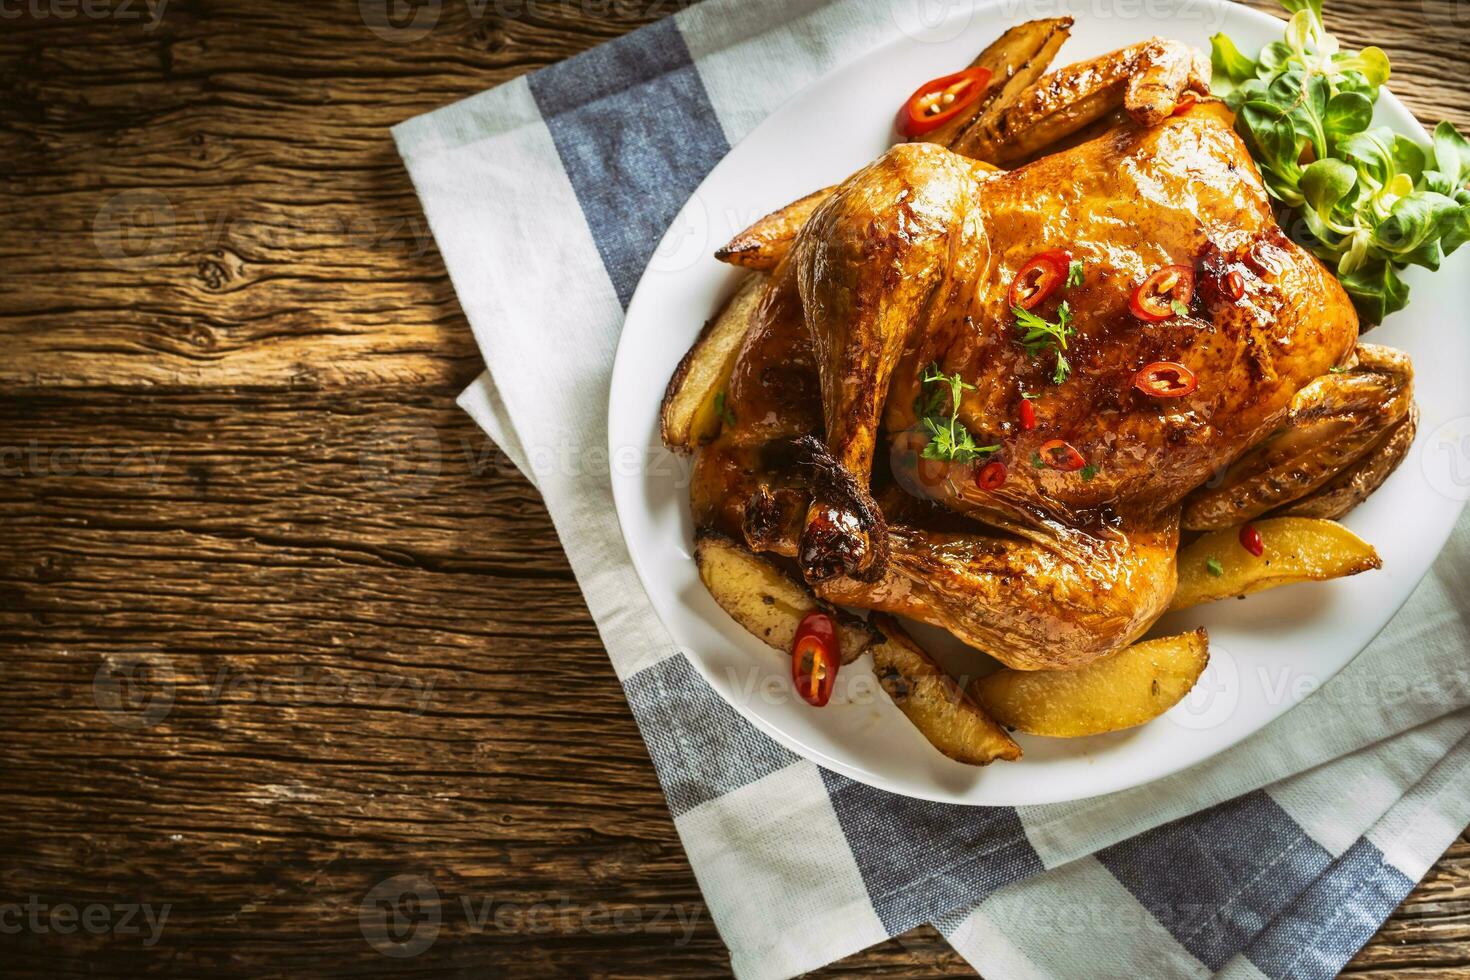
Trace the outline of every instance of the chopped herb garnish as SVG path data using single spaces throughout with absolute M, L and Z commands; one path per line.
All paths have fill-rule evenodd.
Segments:
M 1068 276 L 1066 282 L 1067 287 L 1074 287 L 1082 285 L 1084 281 L 1084 265 L 1081 261 L 1073 260 L 1069 266 Z
M 949 376 L 941 371 L 937 364 L 932 364 L 921 379 L 923 384 L 936 386 L 933 391 L 922 393 L 916 406 L 921 415 L 921 424 L 930 437 L 921 454 L 923 458 L 963 463 L 985 457 L 1001 450 L 999 445 L 980 446 L 976 443 L 972 433 L 957 419 L 963 391 L 975 390 L 975 386 L 964 382 L 959 372 Z M 944 413 L 944 399 L 947 392 L 949 400 L 947 418 Z
M 735 425 L 736 421 L 734 413 L 728 406 L 726 400 L 726 392 L 723 390 L 716 394 L 714 401 L 714 407 L 717 414 L 725 425 L 731 426 Z
M 1339 365 L 1329 367 L 1329 374 L 1338 375 L 1348 373 L 1349 368 Z
M 1090 482 L 1098 475 L 1099 469 L 1095 464 L 1089 463 L 1081 471 L 1081 477 L 1084 482 Z
M 1063 301 L 1057 309 L 1057 323 L 1050 322 L 1032 312 L 1017 306 L 1013 307 L 1013 312 L 1017 319 L 1017 328 L 1022 332 L 1018 342 L 1031 354 L 1038 354 L 1048 350 L 1056 351 L 1056 364 L 1052 379 L 1054 384 L 1061 384 L 1067 380 L 1072 368 L 1063 353 L 1067 348 L 1067 341 L 1075 332 L 1071 326 L 1072 315 L 1068 303 Z
M 1216 558 L 1212 556 L 1207 559 L 1206 567 L 1210 575 L 1216 577 L 1222 577 L 1224 573 L 1224 569 L 1222 563 Z
M 1031 463 L 1034 468 L 1041 469 L 1045 468 L 1046 464 L 1039 451 L 1035 451 L 1032 456 Z
M 1170 307 L 1175 314 L 1182 317 L 1189 317 L 1189 309 L 1187 305 L 1178 299 L 1171 301 Z

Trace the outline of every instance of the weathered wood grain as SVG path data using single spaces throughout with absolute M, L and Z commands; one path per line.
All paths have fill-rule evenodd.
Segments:
M 0 935 L 0 971 L 8 975 L 228 975 L 705 976 L 728 969 L 635 727 L 545 513 L 531 489 L 451 403 L 478 368 L 478 357 L 386 127 L 574 53 L 672 11 L 672 1 L 445 0 L 434 30 L 411 43 L 375 35 L 352 0 L 170 0 L 159 22 L 63 15 L 68 0 L 43 0 L 36 14 L 0 20 L 0 564 L 0 801 L 0 901 L 107 911 L 113 927 Z M 1329 21 L 1348 43 L 1383 45 L 1397 66 L 1393 87 L 1427 121 L 1445 116 L 1470 129 L 1469 29 L 1461 3 L 1329 0 Z M 1347 972 L 1381 978 L 1463 976 L 1470 967 L 1470 839 L 1461 838 Z M 381 881 L 423 875 L 437 888 L 438 940 L 411 959 L 383 957 L 363 934 L 363 901 Z M 926 927 L 831 967 L 829 976 L 952 976 L 970 971 L 934 931 Z M 116 902 L 170 908 L 159 942 L 117 928 Z

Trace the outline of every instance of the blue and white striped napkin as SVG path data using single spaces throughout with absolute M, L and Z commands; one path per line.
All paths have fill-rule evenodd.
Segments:
M 949 806 L 894 796 L 833 774 L 791 754 L 743 721 L 674 649 L 633 571 L 615 516 L 601 426 L 625 305 L 675 213 L 729 148 L 791 94 L 892 34 L 898 0 L 799 0 L 777 4 L 708 0 L 612 43 L 400 126 L 393 132 L 489 369 L 460 401 L 541 491 L 649 748 L 685 848 L 739 977 L 777 979 L 815 968 L 924 923 L 935 923 L 969 962 L 991 977 L 1331 977 L 1360 948 L 1470 820 L 1470 627 L 1460 598 L 1470 593 L 1470 523 L 1462 523 L 1434 571 L 1376 643 L 1323 689 L 1251 740 L 1192 770 L 1121 794 L 1064 805 L 986 808 Z

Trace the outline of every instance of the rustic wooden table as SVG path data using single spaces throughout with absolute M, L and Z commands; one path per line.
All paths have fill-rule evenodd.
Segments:
M 538 496 L 452 402 L 481 364 L 386 127 L 609 39 L 672 10 L 672 0 L 448 0 L 425 38 L 400 44 L 370 31 L 353 0 L 3 0 L 0 4 L 0 467 L 0 617 L 6 646 L 0 665 L 0 902 L 22 905 L 26 927 L 0 932 L 0 973 L 303 975 L 309 973 L 707 975 L 728 969 L 631 717 Z M 1394 87 L 1422 117 L 1470 125 L 1470 12 L 1464 0 L 1331 0 L 1331 21 L 1347 41 L 1387 47 L 1397 68 Z M 1470 839 L 1462 838 L 1350 968 L 1350 973 L 1451 977 L 1470 969 Z M 432 881 L 446 909 L 436 942 L 412 959 L 385 958 L 369 939 L 386 921 L 374 901 L 407 875 Z M 931 929 L 921 929 L 838 964 L 832 975 L 952 975 L 968 970 Z

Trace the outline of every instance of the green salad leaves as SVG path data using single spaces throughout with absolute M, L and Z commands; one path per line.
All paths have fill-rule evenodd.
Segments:
M 965 382 L 958 372 L 951 375 L 944 373 L 937 363 L 929 366 L 921 378 L 922 385 L 935 385 L 933 389 L 922 389 L 915 408 L 929 441 L 920 454 L 926 459 L 965 463 L 985 458 L 999 451 L 1000 445 L 980 445 L 975 442 L 973 435 L 958 418 L 963 391 L 975 391 L 975 386 Z
M 1372 118 L 1380 89 L 1390 76 L 1389 58 L 1377 47 L 1346 53 L 1322 23 L 1322 0 L 1279 0 L 1292 15 L 1284 40 L 1270 44 L 1252 61 L 1223 33 L 1212 38 L 1213 88 L 1237 114 L 1237 129 L 1260 169 L 1270 194 L 1293 213 L 1289 233 L 1334 268 L 1365 321 L 1375 324 L 1407 305 L 1409 289 L 1398 273 L 1413 264 L 1437 271 L 1442 259 L 1470 239 L 1470 143 L 1448 122 L 1439 123 L 1429 150 L 1386 127 L 1373 127 Z

